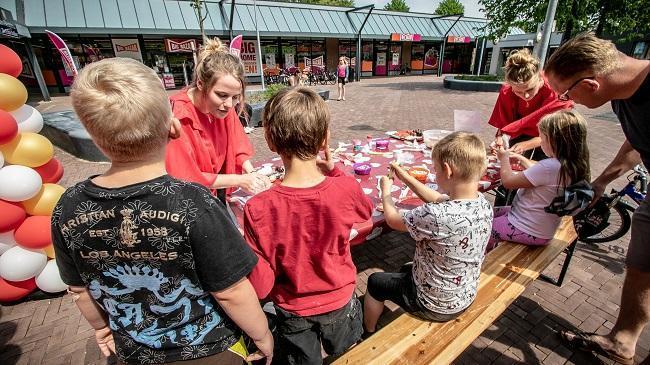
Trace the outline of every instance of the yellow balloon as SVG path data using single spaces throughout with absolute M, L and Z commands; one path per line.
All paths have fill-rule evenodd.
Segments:
M 38 194 L 31 198 L 22 202 L 21 203 L 27 213 L 31 215 L 51 215 L 56 204 L 65 190 L 62 186 L 55 184 L 43 184 Z
M 54 151 L 52 143 L 45 137 L 39 134 L 30 132 L 24 132 L 18 134 L 14 139 L 7 143 L 0 146 L 0 151 L 4 155 L 5 161 L 11 164 L 27 166 L 28 167 L 38 167 L 48 162 L 53 157 Z
M 8 112 L 13 111 L 21 107 L 27 100 L 27 91 L 24 85 L 17 79 L 7 74 L 0 73 L 0 109 Z
M 48 257 L 48 258 L 53 259 L 55 258 L 55 253 L 54 248 L 52 244 L 50 244 L 50 245 L 44 248 L 43 249 L 45 253 Z

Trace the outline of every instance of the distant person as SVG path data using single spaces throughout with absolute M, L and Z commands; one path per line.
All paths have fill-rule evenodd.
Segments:
M 345 101 L 345 86 L 348 80 L 349 72 L 349 68 L 348 63 L 346 57 L 342 56 L 339 58 L 339 62 L 337 66 L 337 84 L 338 94 L 337 101 L 341 101 L 341 100 Z

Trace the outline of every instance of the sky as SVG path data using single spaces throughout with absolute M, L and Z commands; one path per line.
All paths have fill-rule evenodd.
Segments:
M 418 12 L 433 13 L 441 0 L 405 0 L 407 4 L 412 12 Z M 478 2 L 478 0 L 460 0 L 463 4 L 465 8 L 465 15 L 473 17 L 484 17 L 479 10 L 481 7 Z M 356 0 L 355 3 L 358 6 L 363 6 L 374 2 L 374 3 L 378 9 L 382 9 L 390 0 Z

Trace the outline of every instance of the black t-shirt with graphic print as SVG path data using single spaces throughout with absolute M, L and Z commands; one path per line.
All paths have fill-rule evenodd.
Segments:
M 57 262 L 63 281 L 69 285 L 87 287 L 91 295 L 107 314 L 120 360 L 129 363 L 162 363 L 203 357 L 224 351 L 236 342 L 241 333 L 210 294 L 227 288 L 246 276 L 256 264 L 257 258 L 232 223 L 223 204 L 204 187 L 165 176 L 145 182 L 113 189 L 97 186 L 89 179 L 70 188 L 63 194 L 52 215 L 52 234 Z

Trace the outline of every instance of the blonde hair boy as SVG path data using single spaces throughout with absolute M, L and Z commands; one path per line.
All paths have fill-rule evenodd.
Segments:
M 484 173 L 487 166 L 486 157 L 486 149 L 484 143 L 477 135 L 464 132 L 456 132 L 447 136 L 440 141 L 433 147 L 432 158 L 444 165 L 446 162 L 461 181 L 478 181 Z
M 123 161 L 140 160 L 160 152 L 166 144 L 169 136 L 172 114 L 168 96 L 160 80 L 154 71 L 140 62 L 126 58 L 114 58 L 109 60 L 92 63 L 86 66 L 76 78 L 70 93 L 74 110 L 96 144 L 106 156 L 113 161 Z

